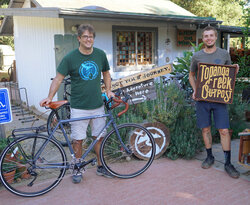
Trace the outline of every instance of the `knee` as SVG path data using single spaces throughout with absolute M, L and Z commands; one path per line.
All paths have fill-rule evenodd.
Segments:
M 210 127 L 205 127 L 207 128 L 202 128 L 202 133 L 206 133 L 206 134 L 211 132 L 211 131 Z
M 72 144 L 78 146 L 76 145 L 81 145 L 83 140 L 77 140 L 73 139 L 72 142 Z
M 219 129 L 220 136 L 223 137 L 229 137 L 230 135 L 229 134 L 229 130 L 227 129 Z

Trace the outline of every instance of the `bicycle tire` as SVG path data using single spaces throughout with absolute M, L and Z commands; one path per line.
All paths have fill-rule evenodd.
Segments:
M 115 129 L 111 130 L 106 136 L 103 140 L 101 145 L 100 152 L 100 158 L 103 165 L 112 175 L 117 177 L 126 179 L 135 177 L 141 174 L 146 171 L 153 162 L 156 150 L 155 146 L 155 142 L 153 137 L 151 133 L 144 127 L 140 125 L 136 124 L 129 124 L 128 123 L 117 126 L 118 133 L 119 132 L 123 142 L 132 152 L 130 154 L 126 152 L 124 148 L 120 142 L 117 136 Z M 144 155 L 144 160 L 137 158 L 138 154 Z
M 63 120 L 70 119 L 70 105 L 68 104 L 62 105 L 62 106 L 56 110 L 52 110 L 48 118 L 47 123 L 47 129 L 48 135 L 50 135 L 55 127 L 59 121 L 59 120 Z M 61 143 L 61 145 L 66 146 L 67 144 L 66 140 L 60 127 L 58 127 L 56 131 L 55 131 L 53 135 L 54 139 Z M 69 122 L 68 123 L 64 123 L 63 126 L 66 132 L 67 136 L 69 136 L 71 132 L 71 126 Z
M 67 158 L 64 150 L 60 144 L 56 141 L 52 139 L 48 140 L 48 137 L 44 135 L 28 134 L 29 136 L 21 137 L 15 140 L 6 147 L 2 153 L 0 157 L 0 179 L 3 185 L 11 192 L 19 196 L 28 197 L 33 197 L 42 195 L 48 192 L 54 188 L 59 184 L 66 172 Z M 3 173 L 7 171 L 12 169 L 10 164 L 14 164 L 21 169 L 17 169 L 15 175 L 15 179 L 11 182 L 9 178 Z M 47 143 L 36 161 L 34 161 L 34 157 L 37 153 L 39 149 L 46 141 Z

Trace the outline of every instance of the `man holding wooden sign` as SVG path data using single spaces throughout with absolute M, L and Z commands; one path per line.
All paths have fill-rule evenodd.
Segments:
M 212 153 L 211 117 L 212 112 L 214 117 L 215 127 L 219 130 L 221 142 L 225 157 L 225 163 L 224 167 L 226 172 L 233 178 L 238 178 L 240 174 L 231 163 L 231 139 L 228 128 L 229 128 L 229 117 L 227 108 L 227 104 L 232 103 L 232 99 L 235 80 L 236 73 L 238 72 L 239 66 L 236 64 L 231 66 L 231 61 L 229 53 L 226 50 L 216 47 L 217 33 L 215 28 L 208 26 L 202 30 L 202 38 L 205 48 L 195 53 L 192 59 L 189 76 L 189 81 L 193 89 L 193 99 L 196 100 L 196 107 L 197 123 L 198 127 L 202 129 L 202 134 L 207 153 L 207 157 L 202 164 L 202 168 L 206 169 L 211 167 L 214 162 L 214 157 Z

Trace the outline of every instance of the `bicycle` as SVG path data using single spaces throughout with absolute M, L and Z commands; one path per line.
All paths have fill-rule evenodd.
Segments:
M 13 130 L 12 135 L 12 141 L 3 151 L 0 157 L 0 179 L 3 185 L 11 192 L 17 195 L 27 197 L 33 197 L 42 195 L 50 191 L 58 185 L 65 175 L 66 170 L 71 170 L 71 172 L 84 172 L 87 164 L 95 165 L 96 161 L 96 157 L 85 162 L 86 157 L 100 138 L 106 129 L 110 129 L 103 139 L 100 149 L 100 158 L 102 164 L 110 174 L 116 177 L 126 179 L 135 177 L 146 171 L 152 163 L 154 158 L 156 149 L 154 139 L 150 132 L 144 127 L 138 124 L 127 123 L 116 125 L 116 118 L 122 115 L 128 110 L 129 106 L 127 102 L 128 98 L 126 95 L 123 99 L 119 96 L 116 98 L 112 98 L 104 102 L 107 112 L 107 114 L 78 118 L 64 120 L 60 120 L 49 136 L 39 133 L 40 128 L 26 128 Z M 83 154 L 79 162 L 76 160 L 72 146 L 63 125 L 65 123 L 88 119 L 100 118 L 101 117 L 107 117 L 108 121 L 94 141 L 89 146 L 87 150 Z M 26 167 L 25 172 L 30 176 L 25 179 L 16 180 L 11 184 L 3 174 L 6 166 L 10 162 Z M 72 160 L 68 162 L 67 156 L 63 147 L 58 141 L 54 140 L 53 135 L 58 127 L 62 130 L 69 149 Z M 117 114 L 117 116 L 113 116 L 112 109 L 120 105 L 124 103 L 125 109 Z M 147 158 L 145 160 L 141 160 L 136 157 L 137 152 L 143 155 Z M 22 134 L 23 131 L 33 130 L 36 132 Z M 110 102 L 114 102 L 111 108 L 109 105 Z M 11 170 L 11 165 L 6 169 Z M 131 142 L 131 138 L 136 139 Z M 52 102 L 50 106 L 55 105 Z M 17 173 L 18 177 L 21 173 Z

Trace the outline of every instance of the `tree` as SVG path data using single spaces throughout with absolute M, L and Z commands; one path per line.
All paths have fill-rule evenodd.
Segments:
M 10 1 L 11 0 L 0 0 L 0 7 L 2 7 L 2 5 L 8 5 Z
M 201 0 L 170 0 L 173 2 L 194 14 L 198 16 L 205 17 L 213 17 L 219 20 L 223 21 L 222 25 L 239 26 L 243 26 L 244 22 L 245 21 L 241 18 L 243 17 L 243 12 L 246 7 L 249 6 L 248 0 L 205 0 L 207 1 Z
M 0 36 L 0 44 L 6 45 L 10 45 L 12 48 L 13 50 L 14 48 L 14 38 L 11 36 Z M 10 0 L 0 0 L 0 8 L 7 8 Z M 1 23 L 4 17 L 2 16 L 0 16 L 0 26 L 1 24 Z

